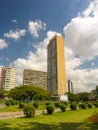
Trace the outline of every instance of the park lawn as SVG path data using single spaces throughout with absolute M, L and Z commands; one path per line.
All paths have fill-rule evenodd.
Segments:
M 19 105 L 12 105 L 8 106 L 3 107 L 5 108 L 0 108 L 0 112 L 13 112 L 22 111 L 24 109 L 19 109 Z
M 70 111 L 62 112 L 58 112 L 54 113 L 51 115 L 37 115 L 33 118 L 18 118 L 8 119 L 0 120 L 0 130 L 98 130 L 98 124 L 94 124 L 90 122 L 88 122 L 88 119 L 95 111 L 98 112 L 98 108 L 91 108 L 93 109 L 80 110 Z

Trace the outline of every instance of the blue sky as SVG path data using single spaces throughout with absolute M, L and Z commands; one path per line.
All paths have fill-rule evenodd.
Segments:
M 98 77 L 97 79 L 98 71 L 98 28 L 97 30 L 98 24 L 98 0 L 27 0 L 0 0 L 0 65 L 5 67 L 10 66 L 16 68 L 17 75 L 16 76 L 16 85 L 22 84 L 22 79 L 23 69 L 26 68 L 38 70 L 47 71 L 47 45 L 49 41 L 54 35 L 56 33 L 63 36 L 65 43 L 65 52 L 66 72 L 67 78 L 72 80 L 75 88 L 79 91 L 89 91 L 95 88 L 98 83 Z

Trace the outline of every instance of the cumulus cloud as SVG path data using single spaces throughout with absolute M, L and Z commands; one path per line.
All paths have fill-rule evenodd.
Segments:
M 83 68 L 79 69 L 80 65 L 81 65 L 91 59 L 94 59 L 97 55 L 98 57 L 98 28 L 97 30 L 98 24 L 98 2 L 97 0 L 93 0 L 88 7 L 88 8 L 81 13 L 78 13 L 77 17 L 73 18 L 70 23 L 67 24 L 64 28 L 65 51 L 65 59 L 66 67 L 67 79 L 71 79 L 75 88 L 79 91 L 90 91 L 93 89 L 94 89 L 98 82 L 98 69 L 93 67 L 92 66 L 94 66 L 94 64 L 91 65 L 91 67 L 93 68 Z M 16 68 L 17 72 L 17 84 L 21 84 L 22 83 L 22 79 L 23 69 L 27 68 L 32 69 L 38 70 L 47 71 L 47 45 L 49 41 L 55 34 L 55 32 L 49 31 L 46 38 L 38 44 L 36 44 L 32 46 L 36 48 L 35 54 L 34 52 L 29 52 L 27 57 L 26 58 L 26 59 L 19 58 L 11 64 L 11 66 Z M 30 21 L 29 24 L 29 31 L 33 36 L 34 37 L 38 37 L 39 35 L 39 31 L 44 27 L 41 22 L 41 26 L 39 28 L 40 22 L 37 21 L 35 22 Z
M 98 55 L 98 28 L 97 30 L 98 24 L 98 2 L 97 0 L 93 0 L 95 1 L 92 1 L 90 5 L 88 7 L 84 12 L 79 14 L 77 17 L 72 19 L 70 23 L 67 24 L 64 28 L 65 39 L 66 47 L 72 50 L 73 54 L 75 55 L 79 55 L 81 57 L 85 58 L 89 59 L 87 58 L 92 58 Z
M 5 40 L 0 38 L 0 50 L 1 50 L 7 47 L 8 46 Z
M 16 68 L 17 73 L 16 80 L 16 84 L 22 84 L 23 70 L 26 69 L 31 69 L 43 71 L 47 71 L 47 46 L 49 42 L 50 39 L 54 36 L 56 32 L 50 31 L 48 32 L 47 33 L 47 37 L 42 41 L 38 44 L 36 46 L 36 44 L 34 45 L 33 43 L 33 47 L 37 50 L 34 52 L 32 52 L 30 51 L 25 59 L 21 58 L 19 58 L 12 63 L 11 64 L 12 67 Z M 59 33 L 56 34 L 60 35 Z
M 24 29 L 20 30 L 18 29 L 15 31 L 10 30 L 9 33 L 4 33 L 4 36 L 8 38 L 13 38 L 11 39 L 18 40 L 21 36 L 25 36 L 26 32 L 26 30 Z
M 81 13 L 78 13 L 78 16 L 72 19 L 70 23 L 69 23 L 64 27 L 65 41 L 66 62 L 66 65 L 67 79 L 71 79 L 73 82 L 75 87 L 80 91 L 89 91 L 95 88 L 95 87 L 98 83 L 97 81 L 98 79 L 96 75 L 98 74 L 98 69 L 93 68 L 92 66 L 94 66 L 94 63 L 92 63 L 91 68 L 82 69 L 84 68 L 79 69 L 80 64 L 81 66 L 88 61 L 88 60 L 93 59 L 98 56 L 98 28 L 97 30 L 98 22 L 98 0 L 94 0 L 89 4 L 88 8 Z
M 13 19 L 12 22 L 16 24 L 17 24 L 17 20 L 15 19 Z
M 46 28 L 46 23 L 41 22 L 43 21 L 37 20 L 35 21 L 29 21 L 29 25 L 28 23 L 29 27 L 29 31 L 30 33 L 34 38 L 38 38 L 39 36 L 39 31 L 41 30 L 45 30 Z

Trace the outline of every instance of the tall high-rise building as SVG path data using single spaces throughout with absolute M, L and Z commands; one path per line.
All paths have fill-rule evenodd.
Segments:
M 8 91 L 13 88 L 15 87 L 15 82 L 16 72 L 17 71 L 13 68 L 8 67 L 3 69 L 2 80 L 2 89 L 6 90 L 7 91 Z
M 48 90 L 52 95 L 53 96 L 59 96 L 66 93 L 66 80 L 65 67 L 65 63 L 64 48 L 64 41 L 63 37 L 55 35 L 50 41 L 48 45 L 48 59 L 47 57 L 48 69 L 47 67 L 48 71 Z

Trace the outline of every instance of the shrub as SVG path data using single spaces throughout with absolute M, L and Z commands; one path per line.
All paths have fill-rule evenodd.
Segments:
M 12 105 L 17 105 L 18 103 L 19 102 L 15 100 L 10 100 L 11 104 Z
M 67 107 L 69 104 L 69 102 L 64 102 L 64 103 Z
M 19 108 L 21 108 L 19 109 L 24 108 L 25 104 L 26 103 L 21 102 L 23 103 L 19 103 Z
M 34 102 L 33 105 L 36 109 L 37 108 L 39 107 L 39 103 L 38 102 Z
M 5 104 L 7 105 L 5 106 L 10 106 L 11 104 L 10 100 L 6 100 Z
M 86 104 L 85 103 L 81 103 L 80 106 L 81 109 L 86 109 Z
M 60 102 L 55 102 L 55 107 L 59 107 L 60 106 Z
M 54 111 L 54 106 L 53 105 L 49 105 L 45 108 L 47 108 L 47 112 L 50 116 Z
M 94 105 L 97 109 L 98 107 L 98 103 L 96 103 L 98 102 L 94 103 Z
M 50 102 L 46 102 L 46 106 L 47 106 L 52 104 Z
M 72 110 L 76 110 L 77 109 L 77 105 L 75 103 L 71 103 L 73 104 L 70 104 L 70 109 Z
M 62 104 L 59 105 L 61 106 L 59 106 L 62 112 L 65 112 L 66 108 L 66 105 Z
M 87 104 L 88 108 L 92 108 L 92 104 L 90 103 Z
M 26 115 L 26 117 L 34 117 L 35 115 L 35 107 L 29 104 L 25 105 L 23 109 L 24 115 Z

